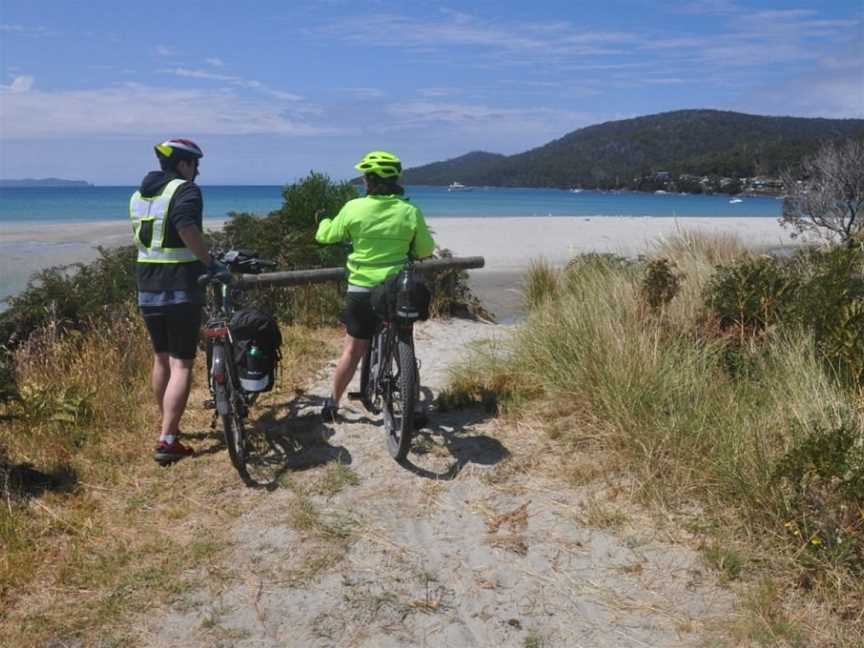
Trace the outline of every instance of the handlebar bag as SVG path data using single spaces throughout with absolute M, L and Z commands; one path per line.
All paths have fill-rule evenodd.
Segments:
M 277 321 L 270 315 L 254 307 L 247 307 L 238 311 L 232 316 L 229 326 L 234 342 L 234 357 L 238 370 L 241 388 L 249 392 L 263 392 L 272 390 L 275 379 L 275 374 L 281 355 L 282 336 Z

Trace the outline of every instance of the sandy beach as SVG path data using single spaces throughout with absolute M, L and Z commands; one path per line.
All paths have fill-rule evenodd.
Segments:
M 789 233 L 774 220 L 766 218 L 707 218 L 581 217 L 473 218 L 431 218 L 429 224 L 439 245 L 450 249 L 458 256 L 485 256 L 486 269 L 472 273 L 474 285 L 480 296 L 496 310 L 510 312 L 515 303 L 518 278 L 534 260 L 542 257 L 554 264 L 563 264 L 574 255 L 591 251 L 616 253 L 631 256 L 644 252 L 658 239 L 686 230 L 735 234 L 745 243 L 758 247 L 777 247 L 791 244 Z M 52 266 L 89 261 L 96 257 L 96 245 L 108 247 L 129 244 L 131 240 L 128 221 L 108 221 L 104 222 L 0 226 L 0 300 L 23 289 L 29 276 L 37 270 Z M 206 228 L 218 228 L 222 221 L 205 222 Z

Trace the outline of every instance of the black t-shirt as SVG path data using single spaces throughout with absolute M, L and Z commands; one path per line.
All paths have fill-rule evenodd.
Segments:
M 171 264 L 157 263 L 137 263 L 137 281 L 139 291 L 158 292 L 170 290 L 183 290 L 203 303 L 203 290 L 198 286 L 197 278 L 206 272 L 206 266 L 198 261 L 190 263 Z M 170 203 L 167 216 L 164 243 L 164 247 L 185 247 L 178 233 L 178 230 L 194 224 L 203 231 L 203 201 L 200 189 L 194 182 L 189 181 L 177 188 Z M 170 181 L 179 178 L 176 174 L 163 171 L 151 171 L 143 180 L 139 189 L 142 196 L 149 198 L 159 195 Z M 142 227 L 141 235 L 142 243 L 148 246 L 151 233 L 150 227 Z

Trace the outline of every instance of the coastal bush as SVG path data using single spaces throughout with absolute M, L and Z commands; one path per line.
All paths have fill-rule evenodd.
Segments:
M 817 426 L 803 435 L 801 439 L 775 466 L 772 477 L 784 499 L 784 509 L 780 512 L 787 520 L 784 525 L 791 540 L 802 548 L 801 558 L 815 567 L 823 560 L 844 566 L 856 575 L 864 575 L 864 434 L 853 420 L 845 420 L 835 427 L 827 429 Z
M 49 268 L 36 273 L 29 281 L 26 289 L 19 294 L 8 298 L 9 309 L 0 314 L 0 338 L 7 340 L 7 345 L 14 348 L 32 332 L 42 329 L 49 324 L 61 331 L 83 329 L 90 323 L 97 323 L 111 318 L 118 305 L 133 302 L 135 295 L 135 270 L 134 263 L 136 251 L 133 246 L 112 249 L 98 248 L 99 257 L 89 264 L 80 263 Z
M 456 269 L 451 269 L 426 275 L 425 280 L 432 294 L 432 300 L 430 306 L 430 317 L 460 317 L 492 319 L 493 315 L 484 308 L 477 297 L 471 291 L 469 285 L 469 277 L 467 271 Z M 442 249 L 439 256 L 443 259 L 452 258 L 454 254 L 448 249 Z
M 801 328 L 812 333 L 819 355 L 835 375 L 854 384 L 861 384 L 864 377 L 864 252 L 858 246 L 835 246 L 823 249 L 806 249 L 787 259 L 761 257 L 718 268 L 704 287 L 705 307 L 709 318 L 716 319 L 721 329 L 732 329 L 738 332 L 739 346 L 745 336 L 764 332 L 771 327 L 787 329 Z
M 643 301 L 653 313 L 657 313 L 666 308 L 680 291 L 683 277 L 674 262 L 662 257 L 650 260 L 646 265 L 645 272 L 640 285 L 640 294 Z
M 81 263 L 45 269 L 32 276 L 24 291 L 8 299 L 9 308 L 0 315 L 0 357 L 0 403 L 18 394 L 14 359 L 14 351 L 35 332 L 51 330 L 53 335 L 60 336 L 66 332 L 100 328 L 113 319 L 127 305 L 135 302 L 135 247 L 129 246 L 111 249 L 98 248 L 99 258 L 88 264 Z
M 704 300 L 709 312 L 717 318 L 722 329 L 734 328 L 742 335 L 761 332 L 788 316 L 796 303 L 796 292 L 801 284 L 796 274 L 790 270 L 790 264 L 774 257 L 764 256 L 728 266 L 719 266 L 705 288 Z

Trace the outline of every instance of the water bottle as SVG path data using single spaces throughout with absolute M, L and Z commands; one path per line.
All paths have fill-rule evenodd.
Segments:
M 419 314 L 413 302 L 414 284 L 411 272 L 403 270 L 399 277 L 396 303 L 397 307 L 396 311 L 399 318 L 413 320 L 419 318 Z
M 246 364 L 245 371 L 241 373 L 240 381 L 243 388 L 247 391 L 256 392 L 265 390 L 269 385 L 270 379 L 266 364 L 266 359 L 263 352 L 256 344 L 252 343 L 250 346 L 246 355 Z

